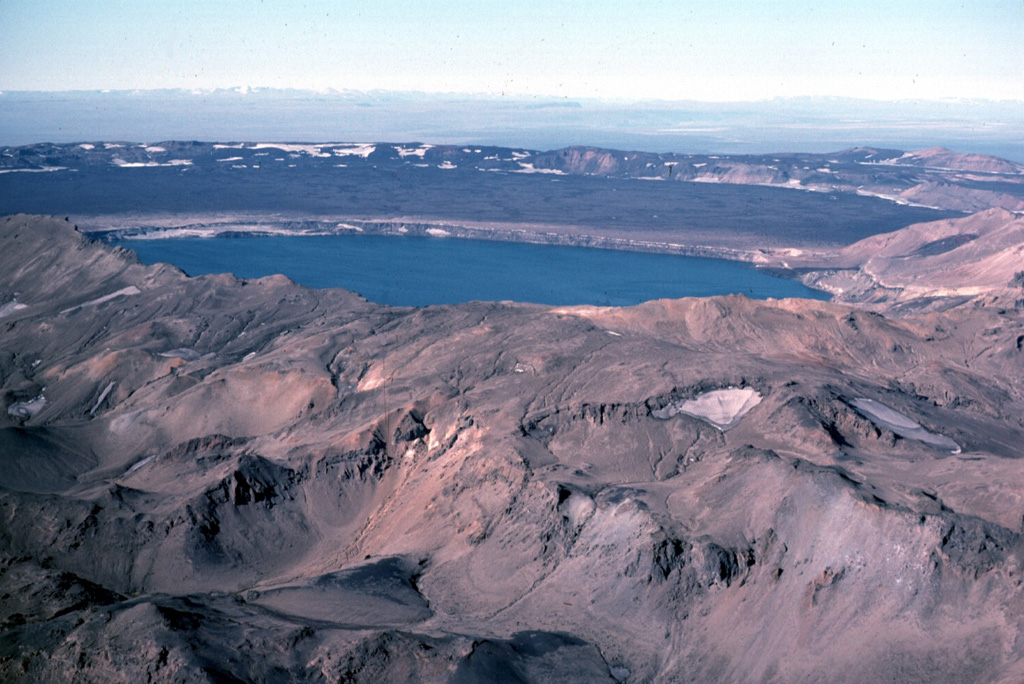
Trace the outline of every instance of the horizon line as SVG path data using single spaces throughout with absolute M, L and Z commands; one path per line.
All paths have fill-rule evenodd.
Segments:
M 242 97 L 269 92 L 318 95 L 323 97 L 394 96 L 415 96 L 442 99 L 470 98 L 484 100 L 535 101 L 575 103 L 672 105 L 676 104 L 733 105 L 814 100 L 885 104 L 927 103 L 934 104 L 946 104 L 981 103 L 1024 106 L 1024 98 L 1001 98 L 968 96 L 881 98 L 847 95 L 823 94 L 779 95 L 748 99 L 708 99 L 634 98 L 622 96 L 580 96 L 516 93 L 497 93 L 482 91 L 434 91 L 379 89 L 362 90 L 358 89 L 314 88 L 236 85 L 210 88 L 192 88 L 177 86 L 153 88 L 81 88 L 60 90 L 10 89 L 0 88 L 0 97 L 14 95 L 100 94 L 106 95 L 176 93 L 198 96 L 217 94 L 234 94 Z

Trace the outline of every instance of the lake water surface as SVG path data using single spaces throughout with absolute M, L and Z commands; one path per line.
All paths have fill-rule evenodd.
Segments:
M 794 297 L 828 299 L 828 295 L 793 281 L 768 274 L 743 263 L 724 260 L 585 248 L 460 239 L 362 235 L 180 238 L 122 241 L 117 244 L 136 251 L 145 263 L 170 262 L 192 275 L 228 272 L 247 279 L 280 273 L 299 283 L 314 288 L 344 287 L 380 304 L 416 306 L 459 303 L 476 300 L 508 300 L 557 305 L 581 304 L 623 306 L 654 299 L 739 293 L 759 299 Z

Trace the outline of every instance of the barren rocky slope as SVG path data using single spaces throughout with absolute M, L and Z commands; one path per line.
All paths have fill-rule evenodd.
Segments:
M 807 284 L 830 292 L 839 300 L 893 312 L 928 309 L 943 309 L 970 301 L 986 300 L 990 305 L 1013 306 L 1024 299 L 1024 218 L 1015 213 L 995 208 L 960 218 L 912 225 L 900 230 L 867 238 L 833 253 L 787 257 L 785 266 L 810 268 L 803 278 Z
M 279 277 L 244 282 L 227 276 L 191 278 L 168 266 L 143 267 L 128 253 L 90 242 L 62 220 L 17 215 L 0 225 L 0 679 L 31 681 L 820 681 L 1016 682 L 1024 677 L 1021 645 L 1024 473 L 1018 465 L 1024 427 L 1024 313 L 1012 307 L 964 307 L 915 317 L 891 318 L 842 305 L 798 300 L 757 302 L 738 297 L 660 301 L 626 309 L 562 308 L 496 303 L 405 309 L 376 306 L 342 291 L 310 291 Z

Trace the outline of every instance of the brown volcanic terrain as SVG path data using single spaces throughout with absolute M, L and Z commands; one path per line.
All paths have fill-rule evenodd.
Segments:
M 654 302 L 624 309 L 481 303 L 413 309 L 376 306 L 343 291 L 309 291 L 279 276 L 246 282 L 225 275 L 191 278 L 168 266 L 142 267 L 130 253 L 90 242 L 63 220 L 16 215 L 0 223 L 0 677 L 24 681 L 503 681 L 843 681 L 1016 682 L 1024 678 L 1021 644 L 1024 474 L 1019 462 L 1024 426 L 1024 313 L 1005 302 L 893 319 L 846 305 L 799 300 L 753 302 L 741 296 Z M 878 262 L 964 231 L 951 224 L 881 241 Z M 978 218 L 976 242 L 1001 233 L 1007 215 Z
M 788 258 L 784 265 L 819 267 L 802 277 L 810 285 L 831 292 L 837 300 L 893 311 L 946 308 L 984 297 L 992 305 L 1015 306 L 1024 293 L 1024 225 L 1024 217 L 1001 209 L 990 209 L 967 217 L 913 225 L 895 232 L 872 236 L 828 255 L 803 255 Z

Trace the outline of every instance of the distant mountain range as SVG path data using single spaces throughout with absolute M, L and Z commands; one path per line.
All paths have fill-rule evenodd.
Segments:
M 995 207 L 1016 211 L 1024 209 L 1024 164 L 986 155 L 958 153 L 938 146 L 916 151 L 859 147 L 826 154 L 782 153 L 759 155 L 727 155 L 656 153 L 577 146 L 548 151 L 490 146 L 435 145 L 416 143 L 314 143 L 244 142 L 212 143 L 170 141 L 151 144 L 116 142 L 92 142 L 73 144 L 46 144 L 0 148 L 0 174 L 54 171 L 84 171 L 107 167 L 123 168 L 176 167 L 183 173 L 201 169 L 205 172 L 247 173 L 300 167 L 321 172 L 336 168 L 414 171 L 420 169 L 501 173 L 594 176 L 612 178 L 770 186 L 818 192 L 842 192 L 884 198 L 895 202 L 945 210 L 969 212 Z
M 533 149 L 558 149 L 572 144 L 651 151 L 744 154 L 776 151 L 823 152 L 867 144 L 885 148 L 919 149 L 939 144 L 952 149 L 1001 156 L 1024 163 L 1024 102 L 979 100 L 886 102 L 829 97 L 779 98 L 757 102 L 635 101 L 376 91 L 308 91 L 242 87 L 232 89 L 35 92 L 0 92 L 0 144 L 17 145 L 47 141 L 196 139 L 203 140 L 420 140 L 437 144 L 522 146 Z

